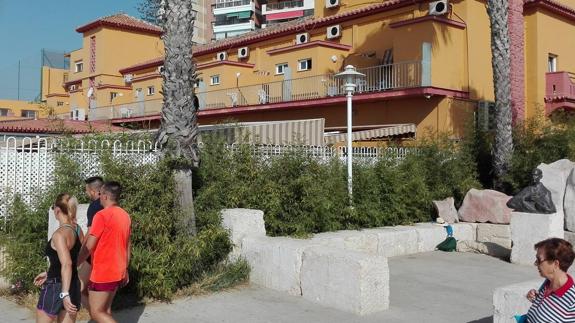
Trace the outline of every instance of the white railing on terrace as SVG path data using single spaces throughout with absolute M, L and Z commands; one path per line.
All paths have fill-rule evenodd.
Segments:
M 196 93 L 200 103 L 200 109 L 208 109 L 276 103 L 293 101 L 315 99 L 346 95 L 342 87 L 343 83 L 341 79 L 336 79 L 334 74 L 325 74 L 293 79 L 240 87 Z M 396 89 L 418 87 L 422 86 L 422 65 L 420 61 L 411 61 L 358 69 L 359 72 L 363 73 L 367 76 L 358 84 L 357 93 L 377 92 Z
M 304 6 L 304 1 L 302 0 L 295 0 L 293 1 L 284 1 L 273 3 L 268 3 L 266 7 L 268 11 L 275 10 L 279 10 L 293 8 L 299 8 Z
M 239 106 L 267 104 L 341 96 L 345 95 L 342 80 L 334 78 L 334 74 L 324 74 L 300 78 L 212 91 L 196 92 L 200 105 L 200 109 L 226 108 Z M 410 61 L 357 69 L 362 73 L 367 76 L 358 84 L 357 93 L 378 92 L 397 89 L 419 87 L 423 86 L 422 79 L 422 61 Z M 117 105 L 104 106 L 92 109 L 88 112 L 89 120 L 96 120 L 141 117 L 160 114 L 163 99 L 153 100 Z
M 163 99 L 156 99 L 152 100 L 142 101 L 137 102 L 99 107 L 89 110 L 88 115 L 89 120 L 103 120 L 116 119 L 140 117 L 159 114 L 162 108 L 163 103 Z
M 229 1 L 219 2 L 214 4 L 215 8 L 223 8 L 234 7 L 238 6 L 249 5 L 251 2 L 251 0 L 237 0 L 235 1 Z

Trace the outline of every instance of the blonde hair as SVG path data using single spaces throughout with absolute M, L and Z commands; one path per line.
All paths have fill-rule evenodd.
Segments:
M 61 212 L 73 223 L 77 223 L 76 215 L 78 206 L 78 202 L 76 197 L 72 196 L 67 193 L 62 193 L 57 196 L 54 206 L 60 208 Z

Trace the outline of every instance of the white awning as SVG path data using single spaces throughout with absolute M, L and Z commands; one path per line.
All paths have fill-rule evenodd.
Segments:
M 416 124 L 398 124 L 385 127 L 360 131 L 352 132 L 352 141 L 356 141 L 367 140 L 390 137 L 400 135 L 411 134 L 409 133 L 416 134 Z M 326 144 L 333 144 L 344 141 L 348 138 L 346 133 L 339 133 L 337 134 L 329 134 L 324 137 Z

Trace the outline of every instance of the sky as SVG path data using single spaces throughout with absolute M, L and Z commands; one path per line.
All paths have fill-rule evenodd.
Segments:
M 20 100 L 33 100 L 40 94 L 40 81 L 41 49 L 61 52 L 67 52 L 80 48 L 82 40 L 81 35 L 75 29 L 100 17 L 122 12 L 139 18 L 136 7 L 143 0 L 0 0 L 0 99 L 18 99 L 18 66 L 20 60 Z

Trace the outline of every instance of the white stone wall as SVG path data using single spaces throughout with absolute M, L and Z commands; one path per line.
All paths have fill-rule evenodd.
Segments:
M 514 316 L 526 314 L 531 304 L 526 298 L 527 292 L 532 289 L 538 289 L 541 285 L 544 279 L 539 279 L 501 287 L 496 289 L 493 295 L 493 306 L 494 308 L 493 323 L 516 323 Z

